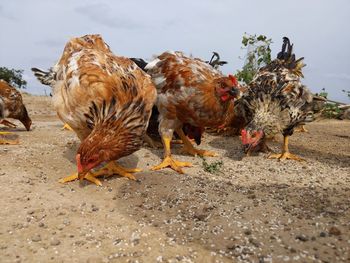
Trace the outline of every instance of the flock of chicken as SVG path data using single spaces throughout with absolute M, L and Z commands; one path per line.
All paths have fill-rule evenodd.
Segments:
M 34 74 L 41 83 L 52 87 L 54 107 L 60 119 L 70 127 L 82 141 L 76 155 L 77 172 L 60 180 L 60 183 L 84 178 L 100 186 L 101 184 L 97 177 L 102 175 L 109 176 L 116 174 L 135 180 L 133 173 L 140 171 L 136 168 L 126 168 L 118 165 L 115 161 L 140 149 L 144 140 L 153 145 L 152 139 L 148 135 L 151 127 L 157 127 L 164 147 L 164 160 L 151 170 L 157 170 L 168 167 L 183 174 L 182 167 L 190 167 L 192 163 L 175 160 L 171 154 L 171 143 L 174 138 L 174 130 L 182 142 L 184 151 L 192 155 L 207 156 L 215 156 L 215 153 L 195 148 L 192 143 L 193 139 L 199 145 L 205 128 L 218 128 L 224 124 L 240 130 L 244 151 L 249 154 L 255 151 L 268 151 L 266 141 L 280 132 L 284 135 L 284 144 L 281 154 L 272 154 L 268 158 L 303 160 L 288 151 L 288 140 L 297 126 L 313 120 L 314 113 L 321 110 L 326 100 L 313 94 L 301 83 L 303 62 L 303 58 L 296 59 L 288 38 L 284 38 L 282 49 L 275 60 L 259 70 L 251 83 L 246 86 L 241 86 L 233 75 L 225 76 L 218 70 L 219 64 L 205 62 L 200 59 L 187 56 L 180 52 L 165 52 L 148 63 L 141 59 L 123 57 L 114 55 L 108 46 L 99 35 L 88 35 L 72 39 L 67 43 L 60 59 L 48 72 L 33 68 Z M 4 119 L 8 117 L 19 119 L 29 131 L 31 123 L 19 93 L 4 82 L 0 82 L 0 119 L 2 124 L 13 125 Z

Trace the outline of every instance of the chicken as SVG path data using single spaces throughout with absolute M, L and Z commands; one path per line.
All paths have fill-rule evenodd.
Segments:
M 290 44 L 289 39 L 285 37 L 282 49 L 277 58 L 267 65 L 259 70 L 251 83 L 249 84 L 248 89 L 236 103 L 234 109 L 234 114 L 237 118 L 242 126 L 242 140 L 246 153 L 249 154 L 256 149 L 267 150 L 266 140 L 272 138 L 279 133 L 282 133 L 284 137 L 284 144 L 281 154 L 272 154 L 268 158 L 277 158 L 281 160 L 290 159 L 301 161 L 303 159 L 289 152 L 288 144 L 289 138 L 293 133 L 295 127 L 299 125 L 313 120 L 313 113 L 322 109 L 325 102 L 324 98 L 313 95 L 307 87 L 301 83 L 302 73 L 302 68 L 305 66 L 302 58 L 296 60 L 293 50 L 293 45 Z
M 159 123 L 158 120 L 159 116 L 159 112 L 156 106 L 153 106 L 152 112 L 147 131 L 147 136 L 145 141 L 153 148 L 158 148 L 158 140 L 160 140 L 160 136 L 158 130 Z M 200 145 L 202 136 L 203 130 L 202 128 L 192 126 L 188 123 L 184 123 L 182 128 L 184 133 L 189 139 L 194 141 L 197 145 Z M 225 61 L 221 61 L 218 53 L 214 51 L 210 61 L 205 61 L 215 69 L 219 69 L 219 67 L 228 63 Z M 145 69 L 148 63 L 144 59 L 140 58 L 129 58 L 132 60 L 143 70 L 146 71 Z M 177 134 L 173 134 L 175 135 L 175 140 L 172 140 L 172 143 L 176 143 L 183 144 L 182 140 L 178 140 Z M 151 138 L 156 138 L 157 140 L 156 142 Z
M 182 167 L 191 166 L 192 163 L 176 161 L 171 157 L 170 142 L 175 130 L 184 144 L 183 150 L 191 155 L 210 156 L 216 155 L 211 152 L 194 148 L 192 144 L 186 136 L 183 130 L 184 124 L 187 124 L 194 128 L 187 130 L 192 132 L 195 137 L 200 137 L 205 127 L 215 127 L 222 123 L 230 102 L 239 95 L 239 91 L 236 89 L 237 81 L 235 77 L 230 75 L 227 77 L 210 65 L 199 59 L 187 57 L 182 52 L 165 52 L 149 63 L 146 67 L 147 72 L 151 75 L 153 82 L 156 86 L 158 94 L 156 105 L 159 111 L 159 131 L 162 138 L 164 149 L 164 161 L 151 169 L 158 170 L 167 167 L 169 167 L 178 172 L 183 173 Z
M 9 85 L 6 81 L 0 79 L 0 123 L 9 127 L 14 128 L 16 127 L 16 125 L 4 119 L 7 118 L 11 118 L 19 120 L 25 127 L 27 131 L 29 131 L 32 123 L 22 99 L 21 93 L 13 87 Z M 0 144 L 18 144 L 18 141 L 5 140 L 1 139 Z M 2 135 L 9 134 L 9 132 L 0 132 Z
M 77 152 L 76 157 L 78 172 L 60 180 L 61 183 L 84 178 L 98 185 L 102 184 L 96 177 L 103 175 L 109 176 L 116 174 L 132 179 L 136 178 L 130 173 L 141 171 L 137 169 L 127 169 L 115 163 L 121 157 L 130 155 L 141 147 L 151 113 L 156 97 L 156 90 L 149 76 L 144 73 L 134 62 L 127 58 L 114 55 L 108 46 L 99 35 L 88 35 L 71 39 L 66 45 L 62 56 L 58 62 L 48 73 L 34 68 L 32 69 L 41 83 L 51 85 L 53 89 L 53 103 L 59 117 L 62 121 L 70 126 L 81 140 L 81 144 Z M 107 163 L 104 167 L 96 171 L 91 171 L 103 163 Z

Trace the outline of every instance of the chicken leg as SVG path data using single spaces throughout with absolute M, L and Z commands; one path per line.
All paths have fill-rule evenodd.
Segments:
M 125 168 L 117 164 L 113 161 L 107 163 L 104 167 L 95 172 L 89 172 L 85 174 L 83 178 L 84 178 L 93 183 L 99 186 L 103 186 L 102 185 L 101 181 L 96 178 L 97 177 L 104 175 L 105 176 L 111 176 L 115 174 L 125 177 L 126 177 L 132 180 L 136 180 L 136 179 L 132 173 L 139 172 L 141 171 L 141 169 L 135 168 Z M 77 173 L 73 173 L 73 174 L 67 177 L 63 178 L 59 180 L 60 183 L 64 183 L 72 181 L 79 179 L 79 174 Z
M 183 142 L 184 147 L 183 145 L 182 151 L 194 156 L 198 155 L 202 157 L 207 156 L 217 156 L 217 154 L 213 152 L 208 151 L 194 148 L 194 147 L 190 141 L 184 133 L 182 129 L 179 129 L 175 131 L 177 132 L 177 133 Z
M 290 153 L 289 150 L 288 144 L 289 140 L 289 136 L 284 136 L 284 142 L 283 149 L 281 154 L 272 154 L 267 158 L 272 159 L 278 159 L 281 161 L 288 159 L 290 159 L 298 161 L 305 161 L 303 158 L 299 157 L 296 155 Z
M 0 145 L 15 145 L 19 144 L 19 142 L 16 138 L 16 140 L 7 140 L 0 138 Z M 13 134 L 12 132 L 0 132 L 0 135 L 6 135 Z
M 182 174 L 184 173 L 181 167 L 189 167 L 193 165 L 189 162 L 182 162 L 174 160 L 171 155 L 170 143 L 172 138 L 170 137 L 172 136 L 164 136 L 163 134 L 162 139 L 164 147 L 164 158 L 162 162 L 158 165 L 151 168 L 153 170 L 159 170 L 164 168 L 169 167 L 177 172 Z

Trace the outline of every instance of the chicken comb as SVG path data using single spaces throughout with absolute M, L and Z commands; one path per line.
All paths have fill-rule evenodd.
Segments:
M 241 132 L 241 139 L 243 144 L 247 144 L 247 132 L 244 128 Z
M 238 84 L 237 78 L 235 76 L 231 75 L 228 76 L 229 78 L 232 82 L 234 86 L 237 86 Z

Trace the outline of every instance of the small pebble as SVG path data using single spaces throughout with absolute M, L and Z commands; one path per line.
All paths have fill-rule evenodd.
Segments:
M 305 242 L 309 240 L 309 239 L 306 235 L 300 234 L 302 235 L 297 235 L 296 238 L 297 239 L 303 242 Z
M 50 242 L 50 245 L 53 246 L 57 246 L 61 243 L 60 240 L 56 239 L 52 239 Z
M 244 231 L 245 236 L 246 235 L 251 235 L 252 234 L 251 230 L 247 229 Z
M 36 235 L 32 236 L 31 240 L 34 242 L 38 242 L 42 240 L 40 235 L 38 234 L 34 234 Z
M 326 232 L 320 232 L 320 237 L 326 237 L 327 236 Z

